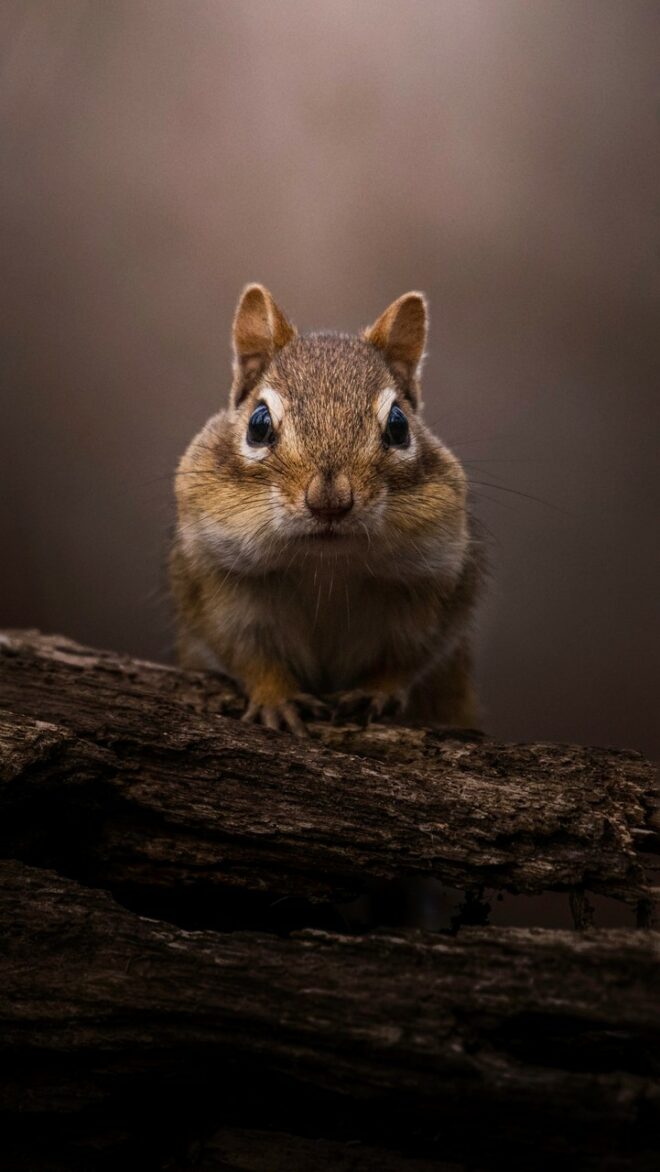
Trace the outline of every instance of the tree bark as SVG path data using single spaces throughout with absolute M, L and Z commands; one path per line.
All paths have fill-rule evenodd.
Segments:
M 203 1146 L 197 1172 L 462 1172 L 462 1165 L 433 1158 L 410 1157 L 357 1141 L 321 1140 L 279 1132 L 256 1129 L 223 1128 L 212 1136 Z
M 68 1168 L 97 1166 L 104 1141 L 116 1161 L 126 1134 L 152 1154 L 150 1167 L 190 1167 L 189 1132 L 206 1135 L 251 1117 L 251 1125 L 338 1141 L 360 1140 L 421 1158 L 458 1159 L 473 1167 L 486 1137 L 487 1165 L 495 1167 L 506 1143 L 506 1167 L 549 1167 L 570 1154 L 579 1167 L 647 1169 L 655 1166 L 660 1118 L 660 1000 L 657 995 L 660 934 L 622 930 L 579 933 L 520 929 L 464 931 L 456 938 L 418 933 L 344 937 L 308 931 L 289 939 L 257 933 L 192 932 L 134 915 L 103 894 L 46 871 L 7 860 L 0 864 L 0 1108 L 11 1167 L 39 1167 L 39 1145 L 69 1160 Z M 91 1128 L 96 1163 L 85 1146 L 85 1128 Z M 182 1163 L 166 1164 L 176 1150 Z
M 307 742 L 237 722 L 243 704 L 228 681 L 89 650 L 62 638 L 8 632 L 0 638 L 0 851 L 116 891 L 137 906 L 142 897 L 218 902 L 232 892 L 338 900 L 360 892 L 368 879 L 427 875 L 459 888 L 495 887 L 531 893 L 549 890 L 588 889 L 634 902 L 649 894 L 636 846 L 640 836 L 653 840 L 654 770 L 635 752 L 555 745 L 502 745 L 476 733 L 372 725 L 367 730 L 317 722 Z
M 29 632 L 0 634 L 0 946 L 0 1117 L 4 1138 L 3 1167 L 23 1172 L 83 1172 L 127 1166 L 208 1172 L 340 1169 L 344 1172 L 414 1172 L 568 1166 L 655 1171 L 660 1110 L 660 1002 L 657 996 L 658 934 L 650 931 L 461 930 L 457 936 L 392 931 L 363 937 L 303 931 L 286 939 L 256 931 L 191 931 L 190 926 L 244 928 L 261 922 L 254 908 L 286 896 L 321 903 L 359 893 L 370 880 L 430 876 L 475 893 L 485 886 L 531 893 L 568 889 L 587 922 L 588 889 L 631 902 L 653 900 L 653 883 L 637 847 L 656 848 L 654 770 L 636 753 L 571 746 L 498 744 L 478 732 L 314 722 L 307 743 L 238 722 L 244 703 L 229 680 L 154 665 Z

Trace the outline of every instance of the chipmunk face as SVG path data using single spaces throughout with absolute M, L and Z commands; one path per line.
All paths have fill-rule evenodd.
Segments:
M 412 564 L 427 572 L 460 564 L 466 540 L 465 477 L 458 462 L 425 427 L 419 416 L 419 368 L 426 338 L 426 307 L 422 295 L 413 292 L 399 299 L 360 337 L 318 334 L 300 338 L 264 288 L 250 285 L 241 296 L 234 323 L 235 375 L 229 410 L 211 419 L 184 456 L 176 478 L 182 538 L 229 568 L 269 570 L 309 558 L 344 557 L 380 566 L 385 560 L 409 574 Z

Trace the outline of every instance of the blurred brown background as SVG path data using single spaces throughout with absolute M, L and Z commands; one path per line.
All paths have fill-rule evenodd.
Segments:
M 265 281 L 301 328 L 357 329 L 408 288 L 423 288 L 431 298 L 432 332 L 426 379 L 427 415 L 473 474 L 477 510 L 492 533 L 493 584 L 481 619 L 480 670 L 488 727 L 501 737 L 563 739 L 629 745 L 657 753 L 657 412 L 660 287 L 660 7 L 656 0 L 283 0 L 25 0 L 4 2 L 0 19 L 0 190 L 2 269 L 1 625 L 29 625 L 151 657 L 169 657 L 172 639 L 162 571 L 172 514 L 169 476 L 186 442 L 226 395 L 229 379 L 229 330 L 234 301 L 246 280 Z

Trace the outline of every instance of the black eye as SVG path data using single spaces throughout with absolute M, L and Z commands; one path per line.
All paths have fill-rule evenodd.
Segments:
M 391 408 L 384 433 L 384 442 L 387 447 L 406 447 L 409 443 L 409 426 L 408 421 L 404 413 L 398 405 L 394 404 Z
M 247 431 L 247 442 L 253 445 L 260 445 L 271 443 L 274 437 L 271 417 L 268 409 L 265 404 L 259 404 L 254 411 L 249 419 Z

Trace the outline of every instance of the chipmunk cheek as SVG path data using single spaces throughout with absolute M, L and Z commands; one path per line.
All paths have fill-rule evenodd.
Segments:
M 387 448 L 387 455 L 391 465 L 404 464 L 409 465 L 417 460 L 418 454 L 417 440 L 412 430 L 408 436 L 406 444 L 401 446 L 391 446 Z
M 270 445 L 255 445 L 249 442 L 246 436 L 242 436 L 239 447 L 240 453 L 244 460 L 251 464 L 262 461 L 269 455 L 270 449 Z
M 276 485 L 271 485 L 269 496 L 269 506 L 268 513 L 271 525 L 277 530 L 286 526 L 290 519 L 291 511 L 290 505 L 286 498 Z

